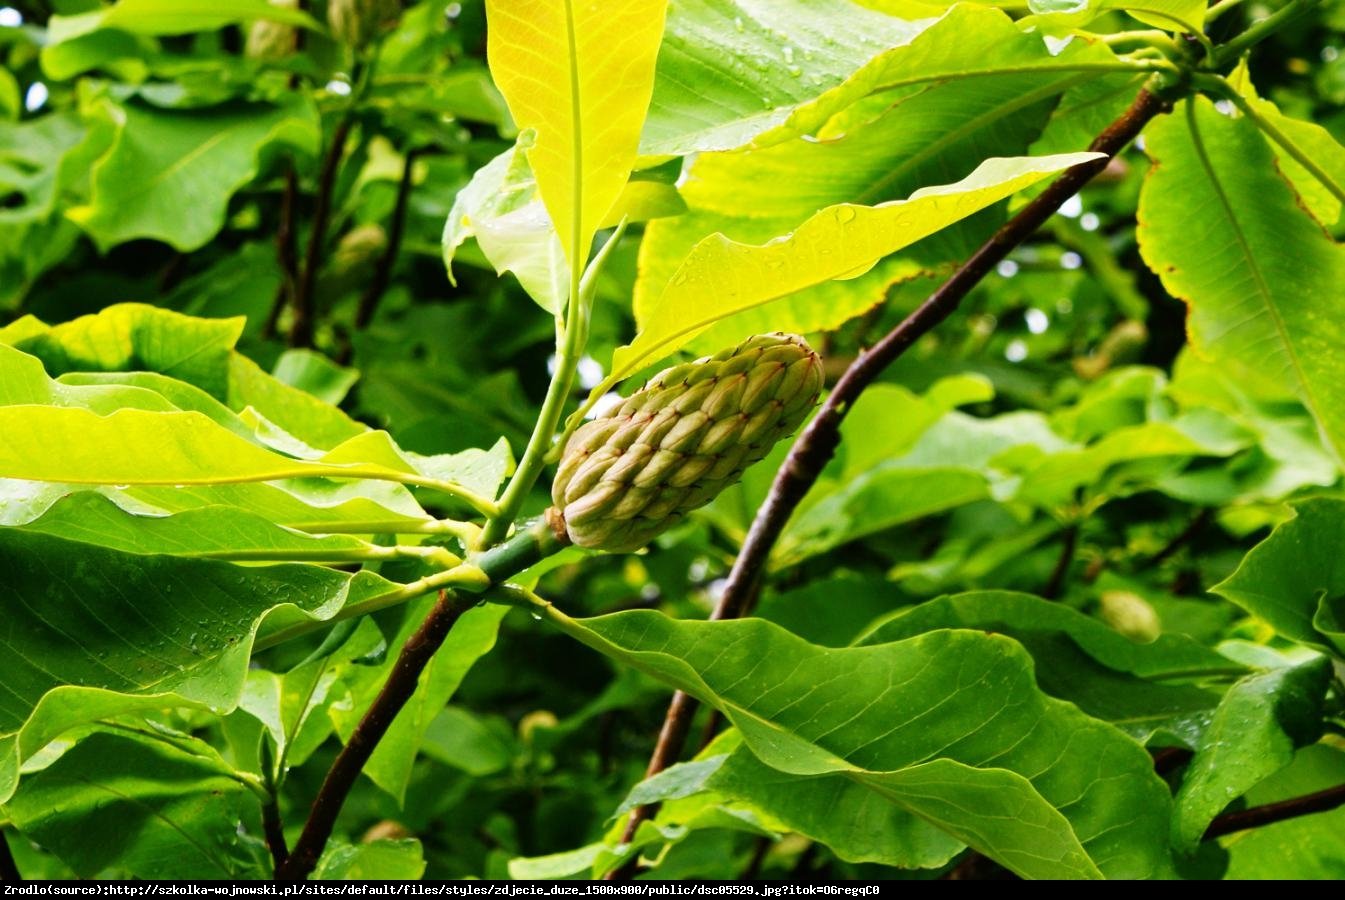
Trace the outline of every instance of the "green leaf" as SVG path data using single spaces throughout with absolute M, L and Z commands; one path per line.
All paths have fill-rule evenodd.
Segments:
M 1345 827 L 1345 808 L 1294 818 L 1230 835 L 1218 842 L 1229 854 L 1229 864 L 1224 876 L 1226 880 L 1338 880 L 1345 877 L 1345 860 L 1340 851 L 1340 835 Z M 1336 787 L 1345 782 L 1345 752 L 1323 743 L 1306 748 L 1298 753 L 1292 765 L 1271 776 L 1247 793 L 1248 805 L 1262 805 L 1299 797 Z
M 1316 741 L 1321 736 L 1324 700 L 1332 675 L 1328 658 L 1319 655 L 1303 663 L 1244 678 L 1233 685 L 1220 703 L 1184 775 L 1173 815 L 1173 843 L 1181 849 L 1194 850 L 1211 822 L 1233 800 L 1291 762 L 1296 749 Z
M 504 466 L 488 462 L 500 454 L 467 453 L 463 456 L 423 457 L 402 454 L 384 432 L 366 432 L 314 460 L 292 458 L 250 442 L 200 412 L 154 412 L 126 408 L 103 417 L 85 409 L 26 405 L 0 407 L 0 476 L 50 482 L 115 485 L 214 485 L 312 477 L 365 478 L 439 487 L 458 496 L 473 494 L 452 477 L 455 472 L 475 473 L 476 481 L 496 481 Z M 143 447 L 159 448 L 149 457 Z M 57 454 L 48 452 L 54 446 L 62 449 Z
M 1061 32 L 1084 27 L 1097 18 L 1109 12 L 1124 11 L 1147 24 L 1170 31 L 1198 34 L 1203 31 L 1206 13 L 1206 0 L 1029 0 L 1029 8 L 1034 15 L 1025 21 Z
M 1237 671 L 1237 663 L 1183 635 L 1161 635 L 1150 643 L 1136 643 L 1121 635 L 1100 621 L 1061 604 L 1032 595 L 1007 591 L 973 591 L 934 599 L 898 612 L 878 625 L 859 642 L 864 645 L 890 643 L 942 628 L 964 628 L 1005 634 L 1025 643 L 1032 635 L 1063 634 L 1095 660 L 1112 669 L 1144 677 L 1167 677 L 1196 676 L 1212 670 Z
M 425 756 L 479 778 L 506 770 L 520 751 L 511 724 L 501 717 L 481 717 L 464 708 L 449 705 L 440 711 L 431 722 L 425 732 L 421 751 Z
M 278 105 L 237 103 L 208 110 L 165 110 L 132 104 L 118 106 L 104 100 L 100 114 L 117 124 L 117 137 L 110 151 L 97 161 L 91 174 L 92 192 L 88 205 L 71 208 L 67 213 L 103 250 L 135 238 L 155 238 L 186 252 L 203 246 L 223 227 L 230 197 L 259 173 L 261 155 L 270 147 L 283 144 L 305 154 L 317 154 L 319 139 L 316 109 L 306 97 L 294 92 Z
M 1339 220 L 1342 207 L 1341 195 L 1345 190 L 1345 149 L 1330 132 L 1318 124 L 1291 117 L 1283 113 L 1276 104 L 1257 96 L 1245 59 L 1228 79 L 1251 108 L 1253 118 L 1271 141 L 1279 169 L 1290 182 L 1313 216 L 1325 226 L 1332 226 Z M 1312 172 L 1296 159 L 1294 153 L 1310 160 L 1318 171 Z
M 1345 358 L 1332 350 L 1345 340 L 1345 328 L 1339 315 L 1337 287 L 1345 276 L 1345 254 L 1299 206 L 1291 186 L 1275 170 L 1272 151 L 1251 120 L 1221 115 L 1208 100 L 1197 98 L 1186 103 L 1184 114 L 1157 121 L 1148 129 L 1148 149 L 1154 160 L 1141 194 L 1139 240 L 1144 259 L 1170 292 L 1190 304 L 1189 331 L 1194 349 L 1253 380 L 1278 380 L 1289 384 L 1312 413 L 1339 462 L 1345 445 L 1345 406 L 1335 400 L 1333 389 L 1345 380 Z
M 554 314 L 563 313 L 568 290 L 568 270 L 564 251 L 555 228 L 538 194 L 536 182 L 526 155 L 535 142 L 535 133 L 527 130 L 516 144 L 478 170 L 467 185 L 459 191 L 446 221 L 442 239 L 444 262 L 453 283 L 452 264 L 458 248 L 471 237 L 475 237 L 482 252 L 500 274 L 512 272 L 530 296 L 544 309 Z
M 416 691 L 397 715 L 361 771 L 401 804 L 412 775 L 412 769 L 431 724 L 457 689 L 474 663 L 494 647 L 501 620 L 509 610 L 507 606 L 479 605 L 466 612 L 453 627 L 443 645 L 420 675 Z M 330 714 L 342 739 L 347 740 L 379 692 L 407 639 L 415 632 L 436 600 L 431 597 L 408 604 L 400 630 L 389 642 L 386 665 L 376 667 L 364 666 L 347 670 L 348 699 L 332 706 Z
M 226 562 L 138 555 L 11 528 L 0 530 L 0 570 L 7 572 L 7 589 L 0 597 L 0 618 L 9 623 L 4 646 L 8 661 L 0 672 L 0 798 L 8 798 L 16 787 L 20 764 L 71 727 L 125 712 L 186 705 L 226 712 L 239 702 L 254 638 L 264 620 L 269 629 L 332 617 L 349 602 L 399 594 L 401 587 L 368 572 L 350 574 L 314 566 L 288 565 L 243 568 Z
M 337 684 L 351 666 L 365 662 L 371 656 L 386 649 L 382 633 L 369 617 L 339 626 L 330 633 L 324 643 L 310 658 L 284 673 L 255 668 L 249 670 L 239 708 L 255 718 L 265 727 L 275 747 L 276 779 L 283 779 L 288 770 L 301 765 L 331 734 L 334 726 L 327 712 L 332 704 L 347 697 Z
M 1283 385 L 1272 385 L 1270 391 L 1257 390 L 1261 386 L 1237 378 L 1216 362 L 1202 359 L 1187 349 L 1180 354 L 1174 366 L 1173 381 L 1166 393 L 1185 409 L 1210 409 L 1219 411 L 1245 428 L 1254 436 L 1259 452 L 1250 459 L 1243 455 L 1236 483 L 1236 493 L 1226 498 L 1225 503 L 1245 498 L 1280 500 L 1305 487 L 1325 487 L 1334 484 L 1339 477 L 1338 467 L 1329 450 L 1321 442 L 1319 432 L 1309 413 Z M 1176 479 L 1164 479 L 1163 490 L 1172 490 Z
M 869 61 L 838 86 L 799 106 L 773 134 L 758 139 L 757 144 L 798 134 L 813 134 L 837 113 L 872 93 L 899 88 L 973 79 L 982 86 L 1002 77 L 1028 72 L 1094 74 L 1143 70 L 1143 64 L 1119 60 L 1102 44 L 1078 38 L 1060 52 L 1043 54 L 1040 34 L 1024 41 L 1021 27 L 1003 11 L 966 3 L 955 6 L 908 41 L 895 44 Z
M 537 137 L 527 153 L 539 190 L 572 270 L 579 271 L 587 261 L 592 237 L 624 187 L 635 162 L 638 142 L 654 82 L 654 66 L 662 37 L 667 0 L 627 0 L 595 6 L 570 0 L 559 3 L 535 3 L 522 0 L 488 0 L 488 54 L 491 72 L 520 130 L 532 129 Z
M 0 340 L 40 359 L 47 370 L 67 384 L 122 384 L 154 390 L 179 409 L 200 411 L 232 428 L 237 419 L 229 411 L 265 418 L 267 428 L 278 426 L 312 448 L 327 449 L 370 430 L 330 403 L 263 371 L 257 364 L 232 350 L 246 323 L 240 318 L 220 319 L 198 318 L 143 304 L 127 303 L 108 307 L 99 312 L 50 327 L 30 317 L 0 332 Z M 42 374 L 7 356 L 3 364 L 36 385 Z M 90 408 L 111 411 L 111 407 L 82 403 Z M 239 433 L 258 434 L 255 425 Z M 30 391 L 52 391 L 48 388 L 29 387 Z M 118 392 L 104 391 L 111 398 Z
M 966 844 L 896 803 L 884 802 L 867 783 L 838 775 L 803 777 L 779 772 L 764 764 L 745 748 L 733 752 L 707 779 L 707 788 L 718 792 L 737 804 L 743 803 L 794 831 L 826 845 L 841 858 L 854 863 L 870 862 L 907 869 L 930 869 L 944 865 L 965 848 Z
M 320 353 L 304 348 L 292 348 L 284 352 L 277 360 L 271 374 L 282 383 L 312 395 L 324 403 L 338 405 L 359 379 L 359 371 L 339 365 Z
M 99 545 L 132 553 L 231 559 L 316 560 L 356 560 L 366 556 L 372 559 L 389 550 L 346 535 L 313 536 L 281 527 L 245 510 L 226 507 L 203 507 L 166 516 L 133 515 L 107 497 L 91 491 L 80 491 L 61 498 L 36 519 L 21 526 L 26 530 Z
M 52 764 L 25 779 L 22 789 L 3 806 L 15 826 L 26 836 L 55 853 L 85 879 L 111 870 L 125 877 L 183 879 L 207 878 L 226 879 L 257 877 L 239 840 L 238 824 L 247 791 L 208 745 L 186 736 L 163 738 L 126 731 L 97 731 L 77 743 Z
M 876 801 L 892 802 L 1028 877 L 1137 877 L 1166 870 L 1167 791 L 1153 772 L 1148 754 L 1118 731 L 1040 693 L 1033 684 L 1031 660 L 1013 641 L 979 632 L 941 631 L 893 644 L 830 650 L 808 644 L 762 621 L 705 622 L 673 621 L 657 613 L 637 611 L 575 622 L 550 609 L 552 619 L 579 641 L 690 693 L 720 709 L 741 730 L 750 752 L 772 769 L 801 777 L 842 776 L 868 788 Z
M 1330 625 L 1332 618 L 1323 614 L 1337 598 L 1345 596 L 1345 571 L 1337 562 L 1345 546 L 1345 500 L 1321 497 L 1292 504 L 1294 517 L 1280 525 L 1245 556 L 1235 572 L 1210 590 L 1269 623 L 1278 633 L 1293 640 L 1345 656 L 1345 634 Z
M 834 88 L 871 59 L 891 47 L 907 44 L 929 23 L 906 22 L 860 8 L 844 0 L 774 0 L 768 4 L 746 0 L 681 0 L 671 5 L 640 148 L 645 155 L 684 155 L 695 151 L 724 150 L 742 146 L 785 121 L 794 108 Z
M 863 274 L 881 258 L 1061 170 L 1098 157 L 1087 153 L 1037 158 L 990 159 L 958 183 L 920 189 L 907 199 L 868 207 L 844 203 L 819 211 L 789 235 L 759 246 L 743 244 L 715 234 L 697 244 L 675 272 L 632 344 L 615 351 L 611 375 L 590 397 L 594 400 L 619 380 L 676 351 L 720 319 L 823 282 Z
M 791 521 L 784 536 L 772 554 L 772 565 L 785 567 L 868 535 L 990 497 L 989 485 L 982 474 L 959 468 L 901 468 L 886 467 L 855 477 L 840 488 L 817 500 Z
M 1041 458 L 1024 466 L 1019 497 L 1048 508 L 1068 503 L 1076 489 L 1085 488 L 1094 493 L 1119 492 L 1117 484 L 1124 484 L 1130 472 L 1125 465 L 1151 460 L 1203 456 L 1225 457 L 1243 449 L 1250 443 L 1244 431 L 1221 416 L 1195 409 L 1169 422 L 1153 421 L 1113 431 L 1087 447 L 1065 450 Z M 1138 471 L 1141 484 L 1145 479 L 1146 469 Z
M 242 319 L 200 319 L 142 304 L 118 304 L 95 314 L 50 327 L 31 319 L 20 329 L 0 333 L 0 340 L 40 359 L 48 373 L 55 375 L 78 371 L 110 372 L 141 371 L 157 372 L 192 384 L 221 400 L 226 397 L 228 386 L 227 366 L 230 354 L 245 325 Z
M 534 144 L 535 133 L 526 130 L 516 144 L 478 170 L 457 196 L 446 220 L 442 238 L 442 252 L 451 283 L 456 284 L 451 267 L 459 249 L 471 237 L 498 274 L 510 272 L 541 307 L 554 315 L 563 311 L 569 286 L 568 266 L 557 232 L 541 199 L 526 153 Z M 632 223 L 680 213 L 685 209 L 675 186 L 647 178 L 634 178 L 625 184 L 607 215 L 597 224 L 599 228 L 614 227 L 623 220 Z
M 1199 740 L 1219 699 L 1218 693 L 1186 684 L 1166 684 L 1159 680 L 1189 680 L 1211 674 L 1237 674 L 1243 667 L 1183 635 L 1165 634 L 1148 643 L 1135 643 L 1094 618 L 1039 597 L 1004 591 L 976 591 L 934 599 L 894 614 L 856 642 L 862 645 L 882 644 L 945 628 L 977 629 L 1010 637 L 1022 644 L 1034 658 L 1036 683 L 1049 695 L 1075 704 L 1087 714 L 1111 723 L 1142 742 L 1161 732 L 1191 745 Z
M 379 880 L 415 881 L 422 877 L 426 866 L 421 841 L 413 838 L 393 840 L 385 839 L 353 845 L 338 841 L 329 844 L 312 877 L 317 880 L 335 880 L 356 881 Z
M 842 574 L 810 582 L 805 586 L 778 593 L 767 593 L 753 614 L 782 627 L 812 643 L 833 647 L 846 646 L 870 629 L 874 621 L 887 616 L 907 601 L 906 595 L 891 582 L 880 578 Z
M 697 242 L 717 232 L 742 243 L 761 243 L 794 230 L 818 210 L 841 203 L 873 204 L 901 198 L 924 186 L 957 181 L 988 157 L 1025 153 L 1046 120 L 1054 97 L 1092 74 L 1044 69 L 1004 75 L 989 81 L 913 86 L 872 96 L 836 115 L 812 141 L 797 139 L 729 153 L 700 154 L 688 169 L 682 192 L 692 212 L 651 224 L 642 242 L 635 300 L 636 323 L 643 327 L 677 269 Z M 816 285 L 767 308 L 743 312 L 697 339 L 697 348 L 709 350 L 733 342 L 723 334 L 728 326 L 739 332 L 831 330 L 883 300 L 889 284 L 963 260 L 1003 221 L 1003 210 L 986 211 L 926 239 L 860 277 Z M 1038 58 L 1051 58 L 1038 36 L 1014 33 Z
M 104 28 L 145 35 L 169 35 L 218 29 L 228 25 L 255 20 L 269 20 L 319 30 L 317 23 L 300 9 L 275 5 L 263 0 L 221 0 L 206 7 L 192 0 L 120 0 L 113 5 L 82 14 L 51 16 L 49 26 L 52 43 L 56 44 Z

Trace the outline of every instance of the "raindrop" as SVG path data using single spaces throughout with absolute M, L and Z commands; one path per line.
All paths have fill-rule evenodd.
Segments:
M 734 24 L 735 30 L 739 33 L 743 33 L 745 30 L 745 23 L 741 17 L 734 17 Z
M 49 91 L 46 85 L 41 82 L 35 82 L 29 88 L 25 96 L 24 104 L 26 111 L 33 112 L 40 108 L 47 100 L 49 96 Z

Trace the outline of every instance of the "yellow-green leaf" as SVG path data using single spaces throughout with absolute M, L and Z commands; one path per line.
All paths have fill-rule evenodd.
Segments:
M 653 87 L 654 66 L 663 31 L 667 0 L 619 0 L 602 4 L 563 0 L 488 0 L 488 54 L 491 71 L 519 129 L 535 129 L 536 140 L 528 155 L 539 189 L 572 267 L 584 265 L 593 233 L 617 199 L 630 174 Z
M 1080 153 L 1030 158 L 998 158 L 985 161 L 966 178 L 954 184 L 923 188 L 904 200 L 875 205 L 839 204 L 823 209 L 801 224 L 794 232 L 761 245 L 747 245 L 714 233 L 697 244 L 678 268 L 633 343 L 615 351 L 610 379 L 594 391 L 594 399 L 617 381 L 675 351 L 716 322 L 742 310 L 753 308 L 832 279 L 855 277 L 869 270 L 878 260 L 1063 169 L 1097 158 L 1097 154 Z

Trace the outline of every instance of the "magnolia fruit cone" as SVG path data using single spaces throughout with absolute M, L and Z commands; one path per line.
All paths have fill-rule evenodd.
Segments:
M 294 26 L 268 20 L 258 20 L 253 23 L 248 30 L 244 51 L 247 58 L 258 60 L 279 60 L 293 55 L 296 50 L 297 30 Z M 298 9 L 298 0 L 268 0 L 273 6 L 289 9 Z
M 554 525 L 579 546 L 616 552 L 636 551 L 739 479 L 745 469 L 768 454 L 775 443 L 797 429 L 817 401 L 823 379 L 821 360 L 800 336 L 781 334 L 755 336 L 735 348 L 663 371 L 611 412 L 580 427 L 567 444 L 552 489 L 554 507 L 548 514 Z
M 357 49 L 362 48 L 381 33 L 391 27 L 401 13 L 400 0 L 330 0 L 328 7 L 328 23 L 334 38 Z

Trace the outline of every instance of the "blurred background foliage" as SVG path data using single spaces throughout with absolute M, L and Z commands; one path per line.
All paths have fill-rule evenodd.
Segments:
M 481 0 L 432 0 L 386 9 L 372 37 L 329 30 L 323 3 L 277 4 L 279 20 L 257 21 L 259 0 L 198 5 L 186 26 L 152 3 L 11 2 L 0 10 L 0 316 L 7 325 L 30 315 L 53 325 L 129 300 L 204 317 L 247 317 L 239 349 L 280 378 L 336 404 L 421 454 L 491 446 L 501 434 L 519 452 L 548 381 L 552 318 L 468 239 L 446 278 L 440 239 L 459 191 L 518 136 L 485 67 L 485 16 Z M 1134 226 L 1146 161 L 1141 141 L 980 285 L 955 317 L 896 364 L 848 418 L 841 450 L 778 544 L 757 613 L 821 645 L 846 646 L 890 613 L 947 593 L 991 588 L 1049 595 L 1139 641 L 1163 634 L 1297 652 L 1258 620 L 1209 593 L 1289 511 L 1288 502 L 1340 494 L 1339 471 L 1306 410 L 1284 387 L 1247 380 L 1190 352 L 1184 310 L 1140 260 Z M 602 838 L 625 792 L 641 779 L 667 694 L 517 613 L 433 723 L 403 783 L 362 781 L 342 818 L 344 840 L 388 839 L 390 871 L 440 877 L 508 877 L 510 861 L 567 851 Z M 1024 94 L 1015 80 L 889 92 L 847 109 L 853 142 L 789 145 L 686 163 L 685 213 L 630 228 L 603 277 L 581 381 L 589 389 L 633 330 L 634 310 L 689 239 L 713 230 L 762 239 L 786 232 L 824 202 L 885 200 L 964 176 L 984 156 L 1080 150 L 1140 83 L 1127 73 L 1050 95 L 984 128 L 968 130 L 964 121 Z M 706 615 L 784 448 L 706 511 L 638 557 L 561 558 L 542 578 L 546 594 L 576 614 L 653 607 L 687 619 Z M 788 830 L 745 804 L 699 796 L 660 813 L 667 847 L 655 875 L 893 877 L 897 870 L 837 853 Z M 812 335 L 833 376 L 915 305 L 1007 212 L 1003 205 L 894 256 L 864 278 L 828 285 L 798 303 L 826 329 Z M 1277 36 L 1254 57 L 1250 80 L 1283 111 L 1345 138 L 1345 8 L 1332 3 Z M 1208 863 L 1233 875 L 1341 877 L 1342 858 L 1313 844 L 1345 823 L 1340 812 L 1259 831 Z M 1254 791 L 1274 800 L 1345 775 L 1340 741 L 1322 744 Z M 297 819 L 331 759 L 339 708 L 296 760 L 286 796 Z M 237 750 L 260 725 L 243 711 L 220 723 L 185 713 L 170 720 Z M 13 842 L 28 873 L 67 874 L 60 855 Z M 1211 34 L 1232 33 L 1267 11 L 1253 1 L 1219 19 Z M 565 874 L 586 869 L 585 860 L 516 864 L 515 874 Z M 651 180 L 667 184 L 678 172 L 650 154 Z M 1107 711 L 1105 685 L 1091 687 L 1095 716 L 1125 720 Z M 1134 26 L 1116 12 L 1092 24 L 1098 33 Z M 717 720 L 704 712 L 692 739 L 710 740 Z M 833 302 L 859 313 L 822 323 Z

